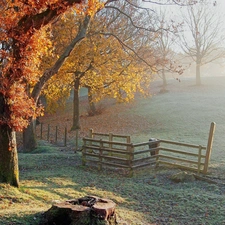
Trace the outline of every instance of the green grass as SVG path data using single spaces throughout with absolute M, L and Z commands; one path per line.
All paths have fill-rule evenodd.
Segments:
M 202 86 L 198 88 L 192 85 L 193 80 L 185 80 L 180 83 L 173 80 L 169 81 L 167 93 L 155 95 L 150 98 L 140 99 L 127 110 L 120 113 L 137 115 L 152 125 L 142 132 L 138 131 L 132 135 L 132 142 L 139 142 L 146 141 L 151 137 L 173 140 L 196 144 L 206 145 L 207 141 L 210 123 L 213 121 L 217 123 L 209 173 L 209 177 L 218 183 L 212 184 L 202 181 L 197 181 L 182 183 L 174 183 L 169 179 L 172 174 L 177 173 L 178 169 L 163 167 L 156 169 L 150 168 L 139 171 L 132 178 L 126 177 L 126 171 L 119 169 L 115 171 L 108 169 L 99 172 L 95 167 L 82 167 L 81 162 L 81 152 L 75 153 L 65 148 L 51 145 L 43 141 L 39 142 L 39 147 L 31 154 L 19 153 L 20 181 L 20 189 L 14 188 L 4 184 L 0 184 L 0 224 L 7 225 L 35 225 L 39 224 L 43 212 L 50 208 L 55 200 L 64 200 L 82 197 L 88 195 L 95 195 L 111 199 L 117 203 L 117 213 L 120 224 L 134 225 L 163 224 L 170 225 L 197 224 L 220 225 L 225 224 L 225 159 L 224 155 L 225 145 L 225 77 L 205 78 Z
M 190 81 L 183 81 L 180 83 L 173 81 L 168 85 L 169 93 L 156 95 L 149 99 L 145 99 L 141 101 L 138 101 L 136 107 L 130 112 L 140 115 L 148 121 L 152 123 L 151 127 L 143 133 L 137 133 L 132 139 L 139 140 L 147 139 L 149 136 L 162 139 L 166 139 L 186 142 L 196 144 L 207 145 L 207 140 L 209 131 L 210 123 L 215 121 L 217 125 L 214 138 L 212 160 L 224 161 L 224 159 L 220 157 L 223 152 L 225 145 L 225 125 L 224 121 L 225 115 L 225 77 L 211 78 L 212 77 L 203 79 L 203 86 L 201 87 L 192 86 Z

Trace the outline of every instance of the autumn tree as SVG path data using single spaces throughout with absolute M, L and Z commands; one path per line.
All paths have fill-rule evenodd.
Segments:
M 190 6 L 186 7 L 182 14 L 184 22 L 184 30 L 180 37 L 180 45 L 185 54 L 189 57 L 195 62 L 196 68 L 196 85 L 201 85 L 201 71 L 200 73 L 201 66 L 211 62 L 219 58 L 224 57 L 225 53 L 223 48 L 221 45 L 224 35 L 221 34 L 222 29 L 220 17 L 216 12 L 217 6 L 212 7 L 211 3 L 204 2 L 198 4 L 194 6 Z
M 41 34 L 41 29 L 54 21 L 58 16 L 77 3 L 80 3 L 80 0 L 47 1 L 9 1 L 5 0 L 4 3 L 0 7 L 1 29 L 0 28 L 1 44 L 0 54 L 1 58 L 0 85 L 0 143 L 0 182 L 5 182 L 15 186 L 19 186 L 19 176 L 17 152 L 15 131 L 21 130 L 29 124 L 29 118 L 37 116 L 39 112 L 36 107 L 36 102 L 27 95 L 27 84 L 34 82 L 36 78 L 35 73 L 35 68 L 30 67 L 30 65 L 34 65 L 33 60 L 35 60 L 35 52 L 38 52 L 36 44 L 38 39 Z
M 89 89 L 88 97 L 91 108 L 93 114 L 95 110 L 94 102 L 98 101 L 107 96 L 113 97 L 119 101 L 129 101 L 134 98 L 134 94 L 139 91 L 145 94 L 150 82 L 153 68 L 155 69 L 156 60 L 154 59 L 153 48 L 148 44 L 149 32 L 155 31 L 145 27 L 144 21 L 132 25 L 133 21 L 140 21 L 146 19 L 146 13 L 141 15 L 137 12 L 138 6 L 131 6 L 127 1 L 119 6 L 111 5 L 107 5 L 106 9 L 102 9 L 94 18 L 91 23 L 87 36 L 76 48 L 59 72 L 57 76 L 53 77 L 48 83 L 45 93 L 51 106 L 59 100 L 62 90 L 64 90 L 69 94 L 68 90 L 74 88 L 74 112 L 72 129 L 76 129 L 80 127 L 79 120 L 79 104 L 78 91 L 81 86 L 86 87 Z M 64 45 L 61 41 L 67 42 L 77 28 L 76 26 L 71 26 L 72 17 L 68 20 L 61 21 L 61 25 L 55 27 L 56 29 L 54 40 L 60 45 Z M 68 30 L 67 40 L 59 35 Z M 131 16 L 136 10 L 136 16 Z M 54 95 L 52 90 L 56 93 L 59 93 Z M 104 26 L 101 24 L 104 20 Z M 154 39 L 152 36 L 152 43 Z

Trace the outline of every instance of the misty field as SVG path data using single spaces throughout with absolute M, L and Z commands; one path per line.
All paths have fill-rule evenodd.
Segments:
M 211 162 L 212 166 L 217 165 L 219 163 L 223 164 L 225 159 L 225 81 L 225 77 L 207 77 L 202 80 L 203 85 L 197 88 L 194 84 L 194 80 L 190 78 L 179 82 L 172 80 L 169 81 L 168 88 L 169 92 L 165 94 L 159 94 L 155 95 L 150 99 L 145 99 L 137 102 L 137 107 L 135 107 L 131 113 L 136 113 L 146 119 L 147 121 L 152 123 L 151 127 L 139 136 L 138 134 L 134 135 L 136 139 L 146 139 L 150 136 L 153 136 L 162 139 L 174 140 L 197 144 L 206 145 L 207 141 L 210 124 L 211 122 L 215 122 L 217 124 L 214 138 L 213 148 Z
M 178 141 L 207 146 L 210 123 L 215 121 L 216 127 L 210 164 L 207 179 L 213 182 L 208 182 L 199 180 L 181 183 L 175 183 L 170 180 L 170 176 L 180 171 L 179 169 L 163 167 L 145 169 L 136 173 L 131 179 L 126 175 L 126 171 L 121 170 L 113 171 L 106 169 L 100 172 L 95 168 L 81 166 L 81 152 L 74 153 L 72 147 L 67 148 L 49 144 L 45 141 L 39 141 L 39 147 L 31 154 L 19 153 L 19 160 L 21 185 L 19 189 L 13 188 L 8 185 L 0 184 L 0 224 L 7 225 L 40 225 L 43 212 L 50 208 L 54 201 L 83 197 L 87 195 L 95 195 L 109 198 L 117 203 L 118 222 L 122 225 L 148 225 L 152 224 L 167 225 L 204 225 L 225 225 L 225 95 L 225 77 L 205 77 L 202 81 L 202 87 L 196 87 L 192 78 L 181 79 L 181 83 L 174 79 L 168 81 L 167 93 L 159 94 L 161 81 L 155 81 L 152 85 L 151 90 L 152 96 L 147 98 L 138 98 L 129 104 L 117 104 L 111 101 L 104 103 L 102 114 L 92 117 L 87 117 L 85 113 L 87 107 L 85 100 L 81 103 L 81 137 L 87 135 L 88 129 L 92 128 L 98 132 L 110 132 L 131 135 L 132 142 L 145 142 L 151 137 Z M 46 115 L 40 122 L 56 125 L 61 121 L 64 125 L 70 126 L 72 115 L 69 105 L 67 109 L 55 115 Z M 74 133 L 70 131 L 70 136 L 74 138 Z

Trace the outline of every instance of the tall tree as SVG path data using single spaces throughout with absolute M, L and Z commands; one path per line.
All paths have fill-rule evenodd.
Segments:
M 181 14 L 184 20 L 184 32 L 180 35 L 180 39 L 181 47 L 185 54 L 189 57 L 195 62 L 196 66 L 196 85 L 201 85 L 201 71 L 200 73 L 201 66 L 225 56 L 224 48 L 221 44 L 224 37 L 221 32 L 222 30 L 222 24 L 219 16 L 217 10 L 216 12 L 217 7 L 212 7 L 212 5 L 206 2 L 198 4 L 194 6 L 187 6 L 185 11 Z
M 2 46 L 0 51 L 1 59 L 0 82 L 0 159 L 0 182 L 5 182 L 18 187 L 19 185 L 19 176 L 17 152 L 15 131 L 21 130 L 28 125 L 29 118 L 37 116 L 36 102 L 27 95 L 27 84 L 33 81 L 33 75 L 29 69 L 29 63 L 33 60 L 32 55 L 34 49 L 35 49 L 37 37 L 35 36 L 41 28 L 53 22 L 58 16 L 77 3 L 82 2 L 79 0 L 49 1 L 27 1 L 25 2 L 21 0 L 13 1 L 4 0 L 4 4 L 0 5 L 0 14 L 1 26 L 0 33 Z

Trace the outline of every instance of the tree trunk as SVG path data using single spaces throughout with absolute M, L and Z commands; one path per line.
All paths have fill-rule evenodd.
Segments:
M 89 114 L 92 116 L 96 114 L 96 109 L 95 105 L 93 101 L 93 98 L 91 93 L 91 89 L 92 88 L 88 87 L 88 99 L 90 111 Z
M 163 69 L 162 73 L 163 81 L 163 89 L 165 89 L 167 85 L 167 82 L 165 74 L 165 70 Z
M 159 91 L 163 93 L 166 92 L 167 82 L 165 73 L 165 69 L 163 67 L 162 72 L 162 78 L 163 82 L 162 89 Z
M 7 183 L 13 186 L 18 187 L 19 187 L 19 176 L 18 159 L 16 141 L 16 133 L 13 131 L 6 125 L 1 125 L 0 128 L 0 144 L 1 142 L 0 149 L 0 182 L 3 183 Z
M 23 134 L 23 151 L 26 152 L 32 152 L 37 146 L 36 133 L 35 131 L 36 121 L 37 120 L 33 119 L 32 120 L 28 126 L 28 127 L 24 129 Z
M 9 126 L 5 124 L 1 124 L 0 127 L 0 182 L 3 183 L 7 183 L 13 186 L 18 187 L 19 185 L 19 179 L 18 158 L 17 152 L 16 137 L 16 133 Z M 7 106 L 2 95 L 0 95 L 0 114 L 1 116 L 5 114 L 5 110 Z
M 79 116 L 80 118 L 79 111 L 79 90 L 80 82 L 80 78 L 77 78 L 76 76 L 74 83 L 74 91 L 73 108 L 73 125 L 71 129 L 72 130 L 80 129 L 80 123 Z
M 201 85 L 201 81 L 200 70 L 200 62 L 196 62 L 196 85 L 199 86 Z
M 116 205 L 113 201 L 109 199 L 101 198 L 94 196 L 87 196 L 82 198 L 69 200 L 63 202 L 59 202 L 53 205 L 48 211 L 44 213 L 44 216 L 41 224 L 46 225 L 54 224 L 55 225 L 114 225 L 118 224 L 116 217 Z

